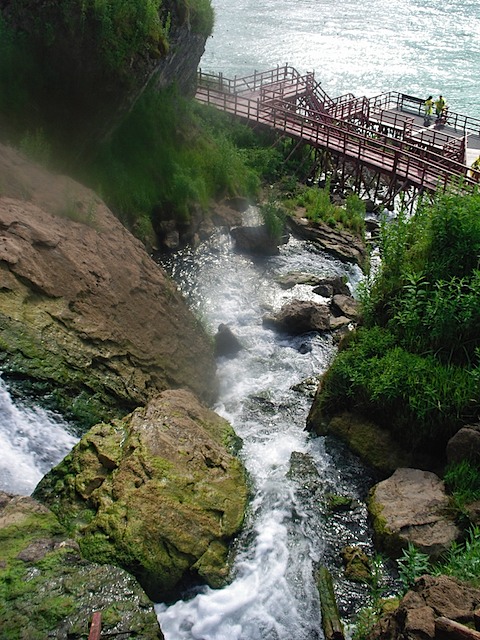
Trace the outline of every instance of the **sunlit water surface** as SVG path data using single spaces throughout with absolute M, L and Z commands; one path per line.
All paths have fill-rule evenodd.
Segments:
M 346 266 L 302 241 L 291 238 L 278 256 L 257 260 L 235 253 L 228 231 L 220 231 L 195 252 L 187 250 L 176 256 L 168 268 L 194 310 L 214 334 L 220 322 L 227 324 L 245 347 L 236 358 L 217 360 L 221 396 L 215 410 L 229 420 L 243 441 L 241 455 L 251 479 L 253 496 L 244 530 L 236 544 L 231 584 L 220 590 L 205 588 L 185 595 L 184 599 L 170 606 L 158 603 L 157 612 L 166 640 L 311 640 L 322 637 L 319 602 L 313 572 L 318 563 L 329 564 L 337 577 L 341 607 L 349 616 L 366 595 L 343 581 L 339 549 L 348 544 L 370 545 L 364 498 L 371 478 L 358 461 L 322 438 L 311 438 L 305 430 L 305 422 L 319 375 L 325 370 L 335 350 L 331 336 L 313 333 L 295 337 L 275 333 L 262 325 L 262 318 L 268 311 L 277 310 L 292 297 L 327 302 L 312 292 L 312 287 L 300 286 L 285 291 L 277 282 L 279 276 L 298 271 L 324 276 L 345 275 L 354 291 L 360 279 L 360 269 Z M 329 513 L 325 500 L 329 493 L 347 495 L 359 501 L 347 517 Z
M 480 3 L 475 0 L 455 0 L 448 2 L 419 2 L 413 0 L 279 0 L 211 0 L 215 10 L 215 27 L 201 62 L 202 70 L 221 72 L 228 77 L 241 76 L 289 63 L 303 73 L 312 71 L 331 98 L 348 93 L 370 97 L 386 91 L 396 91 L 422 97 L 443 93 L 452 111 L 480 118 Z

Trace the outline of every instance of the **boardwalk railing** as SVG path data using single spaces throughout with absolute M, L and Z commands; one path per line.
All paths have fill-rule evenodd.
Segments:
M 389 113 L 393 101 L 405 101 L 405 95 L 391 92 L 372 99 L 363 98 L 357 99 L 350 94 L 332 101 L 322 90 L 311 74 L 303 76 L 290 67 L 284 66 L 265 72 L 253 74 L 244 78 L 228 80 L 221 76 L 199 73 L 196 99 L 230 113 L 246 121 L 259 123 L 306 142 L 315 147 L 325 148 L 342 155 L 347 159 L 399 177 L 420 187 L 431 190 L 444 189 L 455 179 L 461 179 L 466 188 L 475 186 L 480 178 L 480 172 L 473 171 L 464 164 L 466 137 L 453 137 L 443 132 L 438 132 L 415 126 L 412 116 Z
M 374 107 L 386 109 L 397 109 L 400 111 L 420 116 L 424 116 L 424 102 L 422 99 L 405 94 L 391 91 L 391 92 L 384 93 L 369 99 L 370 104 Z M 446 115 L 445 125 L 450 127 L 455 130 L 476 135 L 480 135 L 480 119 L 467 116 L 453 112 L 449 109 Z

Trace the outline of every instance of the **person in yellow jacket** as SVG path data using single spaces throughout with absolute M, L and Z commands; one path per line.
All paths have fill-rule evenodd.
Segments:
M 424 104 L 425 113 L 424 118 L 424 125 L 427 126 L 430 124 L 431 119 L 433 112 L 434 103 L 433 102 L 432 96 L 430 95 L 427 99 Z
M 439 97 L 435 102 L 435 107 L 437 118 L 440 118 L 443 114 L 446 107 L 446 102 L 442 95 L 439 95 Z

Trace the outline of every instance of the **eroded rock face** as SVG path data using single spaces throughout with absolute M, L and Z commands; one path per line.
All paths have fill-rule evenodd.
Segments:
M 213 586 L 221 585 L 227 576 L 226 559 L 229 541 L 241 526 L 247 499 L 246 477 L 241 462 L 227 451 L 228 445 L 236 440 L 229 424 L 213 412 L 201 406 L 191 393 L 181 390 L 164 392 L 123 420 L 110 424 L 100 424 L 89 431 L 64 461 L 43 478 L 33 494 L 53 510 L 67 529 L 79 537 L 81 549 L 86 557 L 97 562 L 115 562 L 134 574 L 148 594 L 156 601 L 171 597 L 173 591 L 181 582 L 199 576 Z
M 460 531 L 447 514 L 448 500 L 443 483 L 437 475 L 431 472 L 407 468 L 398 468 L 392 476 L 373 486 L 368 507 L 374 521 L 374 528 L 379 544 L 393 557 L 399 555 L 400 550 L 411 543 L 421 551 L 436 559 L 450 547 L 452 543 L 460 537 Z
M 357 236 L 344 230 L 338 231 L 331 228 L 326 224 L 322 222 L 313 223 L 302 216 L 300 212 L 294 217 L 289 217 L 287 220 L 292 232 L 301 237 L 308 239 L 329 253 L 336 256 L 341 260 L 357 264 L 362 268 L 366 267 L 367 254 L 366 247 L 363 241 Z
M 413 589 L 407 593 L 396 610 L 382 619 L 371 633 L 371 640 L 403 640 L 407 638 L 411 640 L 433 640 L 437 638 L 435 630 L 435 620 L 442 616 L 459 623 L 473 626 L 476 611 L 480 605 L 480 590 L 471 587 L 447 576 L 440 576 L 436 577 L 425 575 L 417 580 Z
M 100 565 L 83 560 L 77 543 L 69 538 L 52 512 L 32 498 L 23 496 L 12 496 L 0 491 L 0 533 L 2 541 L 0 569 L 0 580 L 2 584 L 2 601 L 0 605 L 0 626 L 3 638 L 53 638 L 60 639 L 87 637 L 93 612 L 102 612 L 102 635 L 137 637 L 146 640 L 163 640 L 152 604 L 133 577 L 120 568 L 110 565 Z
M 146 403 L 150 397 L 167 388 L 187 387 L 209 403 L 216 395 L 215 364 L 211 342 L 166 274 L 147 254 L 143 245 L 128 232 L 94 193 L 66 177 L 53 175 L 34 165 L 12 149 L 0 145 L 0 173 L 3 181 L 0 202 L 0 366 L 3 370 L 43 383 L 47 389 L 60 390 L 74 403 L 80 398 L 88 404 L 97 399 L 100 405 L 122 408 L 125 412 Z

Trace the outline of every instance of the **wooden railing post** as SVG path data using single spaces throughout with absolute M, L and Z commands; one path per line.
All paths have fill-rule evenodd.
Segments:
M 101 612 L 93 612 L 92 620 L 89 633 L 88 640 L 99 640 L 101 636 Z

